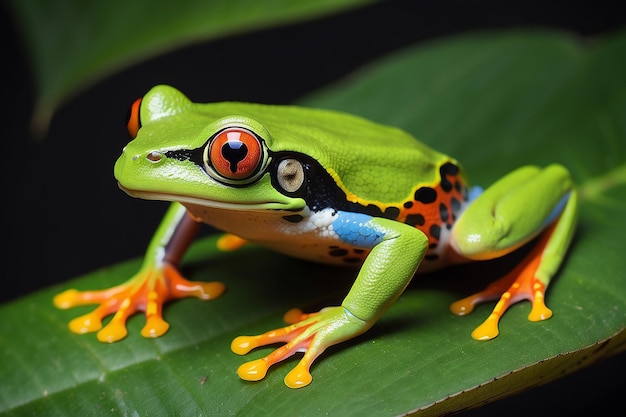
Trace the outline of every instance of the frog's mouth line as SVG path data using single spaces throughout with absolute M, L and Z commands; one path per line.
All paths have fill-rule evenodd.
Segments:
M 183 194 L 172 194 L 155 192 L 129 189 L 118 183 L 120 189 L 132 197 L 148 200 L 179 202 L 182 204 L 189 204 L 213 208 L 232 210 L 254 211 L 283 210 L 293 212 L 294 210 L 285 206 L 286 205 L 276 202 L 269 202 L 245 203 L 227 202 L 182 195 Z

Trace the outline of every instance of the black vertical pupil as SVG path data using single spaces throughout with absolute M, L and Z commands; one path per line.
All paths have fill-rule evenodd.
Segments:
M 223 144 L 221 149 L 221 153 L 225 160 L 229 162 L 229 167 L 232 173 L 236 173 L 238 163 L 245 159 L 248 153 L 247 146 L 242 142 L 234 142 L 230 141 Z

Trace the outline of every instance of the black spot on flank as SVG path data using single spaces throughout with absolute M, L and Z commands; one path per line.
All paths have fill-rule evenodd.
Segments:
M 441 166 L 440 173 L 443 175 L 451 175 L 453 176 L 458 175 L 459 170 L 457 166 L 449 162 L 447 163 L 446 163 Z
M 454 183 L 454 187 L 457 192 L 462 193 L 462 185 L 459 181 L 455 181 Z
M 429 249 L 434 249 L 438 246 L 437 243 L 433 243 L 429 244 Z
M 437 260 L 439 257 L 440 256 L 436 254 L 432 254 L 430 255 L 426 255 L 425 258 L 426 260 L 433 261 Z
M 440 184 L 442 188 L 445 192 L 450 192 L 453 186 L 451 182 L 447 178 L 448 175 L 453 176 L 457 175 L 459 170 L 457 166 L 453 164 L 448 162 L 440 167 Z
M 377 205 L 373 204 L 367 204 L 369 205 L 365 206 L 363 212 L 373 217 L 383 217 L 383 213 L 380 208 Z
M 405 207 L 403 208 L 409 209 L 414 206 L 412 201 L 408 201 L 406 202 L 405 202 L 403 206 Z
M 414 226 L 421 226 L 425 224 L 425 218 L 420 214 L 410 214 L 412 215 L 408 215 L 404 223 Z
M 432 225 L 430 228 L 429 232 L 431 236 L 437 240 L 440 240 L 440 236 L 441 230 L 440 226 L 436 225 Z
M 460 211 L 461 209 L 461 205 L 460 201 L 455 198 L 452 198 L 451 201 L 451 205 L 454 219 L 456 219 L 456 217 Z
M 394 220 L 397 219 L 400 213 L 400 209 L 397 207 L 388 207 L 384 212 L 383 217 Z
M 353 249 L 353 252 L 356 254 L 362 254 L 366 252 L 364 249 Z
M 449 213 L 448 208 L 445 204 L 441 203 L 439 206 L 439 209 L 442 222 L 448 222 Z
M 437 192 L 433 188 L 429 187 L 421 187 L 416 191 L 414 196 L 415 200 L 425 204 L 429 204 L 434 202 L 437 198 Z
M 337 248 L 339 249 L 332 249 L 329 253 L 330 256 L 336 257 L 340 257 L 344 256 L 348 254 L 348 251 L 349 250 Z
M 292 223 L 297 223 L 303 220 L 303 216 L 301 215 L 286 215 L 288 216 L 283 216 L 284 219 Z

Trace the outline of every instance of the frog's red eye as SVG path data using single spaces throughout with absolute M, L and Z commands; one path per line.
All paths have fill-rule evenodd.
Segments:
M 132 140 L 137 136 L 138 131 L 141 126 L 141 122 L 139 112 L 141 101 L 141 97 L 135 100 L 130 109 L 129 112 L 127 124 L 127 130 Z
M 244 128 L 236 127 L 229 127 L 217 133 L 210 141 L 205 153 L 205 160 L 209 168 L 218 175 L 220 180 L 232 184 L 241 183 L 248 183 L 256 179 L 261 170 L 265 164 L 266 158 L 264 146 L 262 140 L 254 133 Z

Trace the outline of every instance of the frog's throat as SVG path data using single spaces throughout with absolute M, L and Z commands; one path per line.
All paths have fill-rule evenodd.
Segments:
M 253 211 L 279 210 L 294 211 L 305 209 L 306 205 L 299 206 L 273 201 L 244 202 L 211 200 L 203 198 L 182 195 L 130 189 L 118 184 L 119 188 L 132 197 L 148 200 L 152 200 L 178 202 L 184 205 L 189 204 L 208 207 L 232 210 Z

